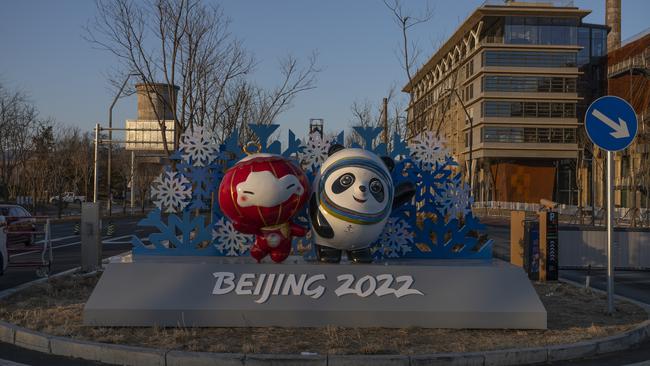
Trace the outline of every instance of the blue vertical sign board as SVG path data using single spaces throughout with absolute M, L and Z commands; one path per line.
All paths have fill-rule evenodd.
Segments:
M 634 139 L 638 129 L 636 113 L 630 104 L 621 98 L 614 96 L 605 96 L 598 99 L 591 104 L 587 110 L 585 117 L 585 128 L 589 137 L 594 144 L 603 149 L 609 151 L 619 151 L 624 149 L 629 146 Z

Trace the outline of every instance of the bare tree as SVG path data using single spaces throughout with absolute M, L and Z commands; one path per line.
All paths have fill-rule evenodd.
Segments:
M 124 214 L 126 212 L 128 191 L 131 181 L 131 152 L 123 148 L 118 148 L 113 152 L 115 156 L 115 173 L 112 178 L 113 180 L 112 187 L 119 193 L 113 197 L 121 197 Z
M 391 11 L 394 20 L 400 29 L 402 38 L 401 45 L 399 52 L 400 56 L 400 61 L 406 74 L 409 85 L 412 86 L 413 70 L 417 68 L 421 53 L 420 49 L 415 41 L 409 41 L 409 30 L 415 26 L 427 22 L 433 18 L 433 10 L 427 1 L 425 10 L 415 13 L 405 10 L 401 0 L 383 0 L 385 6 Z M 410 99 L 410 105 L 413 100 L 413 88 L 411 88 Z
M 207 126 L 214 130 L 222 139 L 245 122 L 271 123 L 289 107 L 297 94 L 315 88 L 316 60 L 315 54 L 310 58 L 306 67 L 301 67 L 296 58 L 290 56 L 281 62 L 282 81 L 278 87 L 268 90 L 256 86 L 246 79 L 255 67 L 254 57 L 244 49 L 241 42 L 229 32 L 230 21 L 218 5 L 205 5 L 202 0 L 150 0 L 144 3 L 131 0 L 97 0 L 98 13 L 91 26 L 86 27 L 86 39 L 94 45 L 113 54 L 121 62 L 117 80 L 123 80 L 125 74 L 136 74 L 140 83 L 150 86 L 158 81 L 179 86 L 179 101 L 171 100 L 165 101 L 153 87 L 148 94 L 150 98 L 158 96 L 173 113 L 175 128 L 174 150 L 178 147 L 179 137 L 182 132 L 196 125 Z M 164 117 L 154 110 L 162 131 L 165 127 Z M 165 150 L 169 155 L 170 147 L 163 132 L 162 138 Z
M 141 209 L 142 213 L 144 213 L 146 205 L 149 200 L 150 189 L 153 181 L 160 173 L 162 169 L 160 165 L 147 163 L 142 163 L 137 166 L 134 182 L 136 190 L 138 191 L 141 205 Z
M 375 104 L 368 100 L 361 101 L 354 101 L 350 107 L 352 116 L 349 122 L 349 126 L 374 127 L 383 127 L 382 121 L 383 107 L 382 103 Z M 388 135 L 397 134 L 401 136 L 405 136 L 406 130 L 406 117 L 404 114 L 404 107 L 402 102 L 397 96 L 395 84 L 388 91 L 387 95 L 388 107 L 387 115 L 388 125 Z M 359 136 L 355 132 L 346 136 L 346 143 L 351 144 L 352 142 L 361 143 Z M 392 148 L 392 139 L 388 138 L 388 148 L 389 152 Z
M 18 169 L 24 165 L 28 157 L 28 153 L 31 148 L 31 139 L 37 120 L 38 113 L 34 105 L 30 103 L 27 97 L 24 93 L 17 91 L 11 91 L 5 88 L 0 83 L 0 196 L 5 200 L 16 195 L 19 182 L 16 178 Z
M 55 145 L 54 122 L 51 118 L 47 120 L 40 121 L 32 138 L 33 148 L 31 152 L 29 162 L 23 172 L 23 180 L 29 184 L 35 203 L 47 202 L 49 194 L 54 193 L 49 186 L 50 156 Z
M 75 165 L 76 172 L 78 179 L 77 192 L 88 199 L 91 195 L 91 191 L 93 182 L 94 170 L 94 142 L 90 132 L 80 134 L 78 144 L 78 149 L 74 151 L 70 161 Z

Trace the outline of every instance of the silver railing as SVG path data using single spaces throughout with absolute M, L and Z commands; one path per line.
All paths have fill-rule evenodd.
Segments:
M 625 59 L 615 64 L 608 66 L 608 77 L 633 69 L 646 69 L 650 68 L 650 47 L 647 47 L 643 52 L 635 55 L 631 57 Z
M 481 6 L 506 6 L 515 5 L 518 3 L 533 3 L 541 5 L 549 5 L 555 7 L 574 7 L 574 0 L 485 0 Z

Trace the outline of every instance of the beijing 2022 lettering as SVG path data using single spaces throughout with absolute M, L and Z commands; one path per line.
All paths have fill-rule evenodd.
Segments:
M 267 302 L 271 296 L 306 296 L 318 300 L 327 290 L 323 282 L 328 278 L 323 274 L 306 275 L 308 274 L 243 273 L 237 278 L 233 272 L 214 272 L 215 284 L 212 295 L 225 295 L 233 292 L 237 295 L 245 296 L 245 295 L 258 297 L 255 302 L 261 304 Z M 401 275 L 396 277 L 391 274 L 366 275 L 356 279 L 353 274 L 342 274 L 337 276 L 338 286 L 334 292 L 337 297 L 348 295 L 355 295 L 361 298 L 365 298 L 374 295 L 378 297 L 392 295 L 398 298 L 410 295 L 424 295 L 422 292 L 412 287 L 414 281 L 411 275 Z

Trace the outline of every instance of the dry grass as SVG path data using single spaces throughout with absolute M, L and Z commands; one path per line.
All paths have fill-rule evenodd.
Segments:
M 317 328 L 162 328 L 156 327 L 126 328 L 82 327 L 82 308 L 98 279 L 96 275 L 87 277 L 75 276 L 54 279 L 16 294 L 0 302 L 0 318 L 22 326 L 55 335 L 109 343 L 126 344 L 169 349 L 215 352 L 273 353 L 289 353 L 314 352 L 321 354 L 419 354 L 423 353 L 477 351 L 521 347 L 530 347 L 566 343 L 607 336 L 627 330 L 647 318 L 647 314 L 641 307 L 625 302 L 617 302 L 617 313 L 613 316 L 605 315 L 606 300 L 603 295 L 561 283 L 535 284 L 536 289 L 548 312 L 548 330 L 465 330 L 412 328 L 398 329 L 377 328 L 363 329 L 335 327 Z

